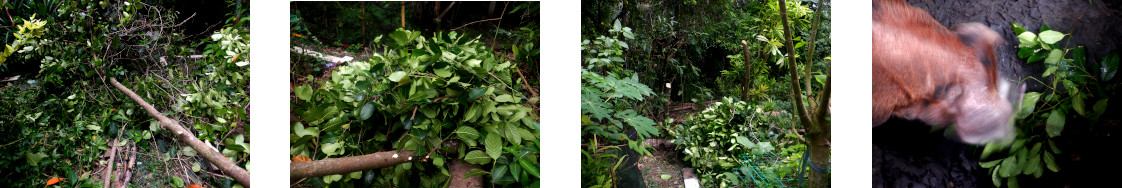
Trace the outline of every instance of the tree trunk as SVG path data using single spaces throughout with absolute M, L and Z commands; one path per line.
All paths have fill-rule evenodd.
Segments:
M 806 142 L 810 153 L 810 158 L 814 165 L 823 168 L 829 168 L 829 148 L 827 144 L 830 134 L 830 124 L 826 121 L 831 85 L 831 77 L 829 71 L 827 71 L 826 85 L 821 96 L 819 96 L 817 109 L 810 109 L 813 113 L 808 112 L 801 97 L 802 93 L 799 83 L 799 78 L 798 71 L 796 71 L 791 27 L 787 17 L 786 0 L 779 0 L 780 14 L 784 31 L 783 34 L 787 42 L 786 48 L 788 61 L 789 81 L 791 84 L 792 93 L 791 97 L 794 102 L 794 107 L 800 122 L 808 131 Z M 815 171 L 811 171 L 809 177 L 809 187 L 827 187 L 828 172 L 822 173 Z M 814 45 L 814 41 L 810 41 L 809 45 Z M 811 26 L 816 30 L 818 25 Z
M 750 96 L 747 95 L 752 88 L 752 76 L 751 78 L 752 70 L 752 64 L 751 57 L 748 45 L 745 39 L 741 41 L 743 47 L 744 61 L 745 67 L 745 71 L 742 83 L 742 94 L 743 100 L 749 100 Z
M 460 159 L 455 159 L 450 163 L 449 167 L 451 174 L 449 187 L 460 188 L 483 188 L 483 177 L 482 175 L 464 178 L 464 174 L 468 173 L 472 169 L 482 168 L 481 165 L 472 164 L 464 162 Z
M 165 116 L 131 90 L 121 84 L 114 78 L 110 78 L 110 83 L 140 105 L 146 111 L 150 117 L 157 119 L 162 128 L 176 135 L 179 140 L 185 142 L 194 149 L 202 156 L 211 163 L 215 165 L 223 172 L 245 187 L 250 187 L 250 175 L 246 170 L 238 166 L 232 162 L 213 147 L 200 141 L 192 133 L 176 122 Z

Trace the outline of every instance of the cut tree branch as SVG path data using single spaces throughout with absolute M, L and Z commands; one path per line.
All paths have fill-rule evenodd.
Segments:
M 414 151 L 403 150 L 401 151 L 385 151 L 364 155 L 339 158 L 330 158 L 314 161 L 292 161 L 290 165 L 290 179 L 295 180 L 297 179 L 347 173 L 366 170 L 384 168 L 416 160 L 427 160 L 431 155 L 433 151 L 441 150 L 440 152 L 444 154 L 454 153 L 460 145 L 460 142 L 442 142 L 426 155 L 416 157 Z M 449 148 L 445 151 L 441 148 Z
M 414 159 L 414 151 L 384 151 L 365 155 L 340 158 L 332 158 L 314 161 L 292 161 L 290 167 L 290 179 L 295 179 L 347 173 L 358 171 L 383 168 L 411 161 Z
M 178 139 L 185 142 L 211 163 L 215 165 L 226 174 L 245 187 L 250 187 L 250 175 L 246 170 L 238 166 L 232 162 L 223 155 L 214 147 L 204 143 L 178 123 L 165 116 L 131 90 L 119 83 L 116 79 L 111 77 L 110 83 L 140 105 L 146 111 L 150 117 L 157 119 L 162 128 L 171 132 L 176 135 Z

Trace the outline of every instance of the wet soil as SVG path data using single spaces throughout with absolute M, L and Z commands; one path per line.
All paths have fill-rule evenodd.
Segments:
M 987 25 L 1002 36 L 1006 42 L 998 48 L 999 68 L 1002 74 L 1010 79 L 1022 80 L 1028 76 L 1039 75 L 1044 69 L 1042 63 L 1025 64 L 1016 54 L 1017 41 L 1009 23 L 1013 21 L 1030 31 L 1038 32 L 1042 24 L 1046 24 L 1053 30 L 1072 34 L 1060 42 L 1068 47 L 1083 46 L 1087 48 L 1087 58 L 1090 64 L 1096 63 L 1109 53 L 1122 53 L 1122 2 L 1084 1 L 1044 1 L 1026 0 L 985 2 L 942 0 L 908 0 L 912 5 L 928 11 L 936 20 L 948 27 L 961 23 L 976 22 Z M 994 187 L 987 170 L 978 166 L 982 148 L 956 141 L 944 136 L 943 130 L 934 130 L 923 123 L 898 120 L 891 120 L 873 130 L 873 187 Z M 1121 117 L 1106 115 L 1099 122 L 1089 122 L 1069 121 L 1061 136 L 1053 138 L 1064 153 L 1056 155 L 1056 160 L 1061 169 L 1059 173 L 1048 171 L 1040 178 L 1020 178 L 1020 185 L 1031 185 L 1035 187 L 1077 187 L 1101 185 L 1112 182 L 1122 165 L 1109 148 L 1122 145 L 1119 125 Z M 1120 100 L 1111 100 L 1108 109 L 1104 114 L 1122 114 Z M 1046 87 L 1034 81 L 1028 81 L 1028 91 L 1043 91 Z M 1110 98 L 1120 97 L 1116 94 Z

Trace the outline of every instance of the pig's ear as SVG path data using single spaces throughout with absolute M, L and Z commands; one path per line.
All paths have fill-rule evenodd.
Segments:
M 985 25 L 978 23 L 967 23 L 955 26 L 954 31 L 962 43 L 972 49 L 977 59 L 987 70 L 988 78 L 990 83 L 996 83 L 998 79 L 997 64 L 995 48 L 1004 42 L 997 33 Z

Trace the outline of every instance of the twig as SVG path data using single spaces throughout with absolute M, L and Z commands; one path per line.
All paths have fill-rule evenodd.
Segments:
M 520 77 L 523 81 L 523 87 L 531 93 L 533 97 L 539 97 L 536 91 L 534 91 L 532 87 L 527 83 L 528 81 L 524 75 L 522 74 L 518 68 L 515 68 L 516 71 Z
M 103 186 L 101 187 L 108 187 L 110 186 L 111 178 L 110 180 L 113 170 L 114 165 L 115 167 L 115 162 L 114 162 L 117 146 L 116 147 L 117 139 L 114 139 L 112 143 L 110 143 L 111 147 L 109 151 L 110 151 L 110 155 L 109 159 L 107 163 L 108 167 L 107 168 L 103 173 L 103 179 L 102 177 L 103 182 Z
M 136 155 L 137 146 L 136 146 L 134 142 L 132 149 L 131 150 L 132 153 L 125 171 L 125 177 L 123 182 L 119 186 L 122 188 L 126 188 L 129 183 L 131 179 L 131 174 L 129 171 L 134 167 Z
M 477 23 L 482 22 L 490 21 L 501 20 L 501 18 L 492 18 L 490 19 L 480 20 L 471 22 L 460 26 L 453 29 L 450 31 L 455 31 L 459 29 L 467 26 L 473 24 Z

